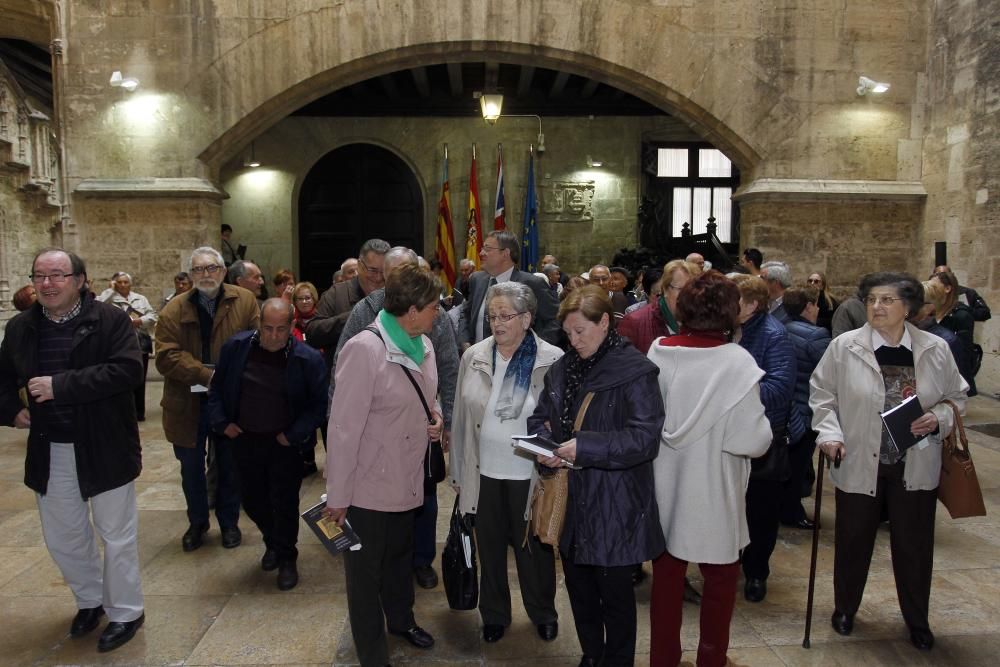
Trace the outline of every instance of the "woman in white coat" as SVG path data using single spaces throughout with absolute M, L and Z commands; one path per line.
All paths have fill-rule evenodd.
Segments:
M 656 340 L 647 355 L 660 369 L 659 384 L 666 410 L 659 455 L 654 461 L 655 492 L 667 551 L 654 561 L 651 606 L 651 666 L 676 666 L 680 659 L 684 576 L 688 562 L 698 563 L 704 579 L 697 665 L 709 667 L 726 665 L 730 626 L 740 570 L 739 553 L 750 541 L 746 517 L 745 498 L 750 471 L 750 458 L 763 455 L 773 438 L 759 395 L 758 383 L 764 374 L 747 351 L 728 340 L 739 315 L 740 292 L 735 283 L 712 270 L 686 284 L 677 300 L 678 319 L 684 323 L 678 335 Z
M 553 549 L 528 534 L 529 502 L 538 477 L 534 457 L 514 450 L 511 435 L 527 433 L 526 420 L 533 412 L 548 369 L 563 355 L 562 351 L 538 338 L 530 329 L 537 303 L 531 288 L 514 281 L 491 286 L 485 297 L 486 309 L 493 335 L 466 350 L 460 364 L 453 417 L 450 462 L 451 483 L 460 493 L 459 505 L 461 513 L 475 515 L 475 527 L 481 567 L 480 604 L 484 642 L 498 642 L 511 622 L 511 598 L 507 575 L 507 546 L 513 547 L 523 604 L 541 639 L 551 641 L 558 635 L 557 614 L 554 603 L 556 581 Z

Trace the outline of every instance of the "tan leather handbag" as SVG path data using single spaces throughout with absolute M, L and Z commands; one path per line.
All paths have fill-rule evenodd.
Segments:
M 531 525 L 533 533 L 543 543 L 558 547 L 565 519 L 569 487 L 568 488 L 570 469 L 561 467 L 548 476 L 540 476 L 535 488 L 531 506 Z M 589 392 L 584 398 L 574 423 L 574 433 L 580 430 L 586 412 L 594 396 L 594 392 Z
M 980 516 L 986 516 L 986 511 L 982 493 L 969 449 L 962 418 L 956 405 L 950 401 L 943 401 L 953 409 L 955 423 L 952 432 L 942 440 L 942 467 L 938 490 L 938 497 L 948 510 L 953 519 Z

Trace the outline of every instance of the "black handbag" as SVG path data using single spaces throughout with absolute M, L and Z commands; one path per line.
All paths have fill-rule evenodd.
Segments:
M 479 595 L 475 541 L 472 530 L 459 511 L 459 498 L 457 495 L 451 518 L 449 533 L 441 555 L 441 564 L 442 576 L 449 607 L 454 610 L 471 610 L 477 608 Z
M 751 460 L 750 480 L 785 481 L 790 478 L 791 470 L 789 455 L 790 440 L 787 430 L 785 430 L 774 434 L 771 444 L 766 453 L 762 456 Z

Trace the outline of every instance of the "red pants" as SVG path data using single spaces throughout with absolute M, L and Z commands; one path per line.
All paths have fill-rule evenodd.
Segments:
M 681 657 L 680 633 L 682 622 L 684 579 L 688 563 L 665 552 L 653 562 L 653 577 L 650 612 L 651 618 L 651 646 L 650 667 L 677 667 Z M 700 616 L 700 638 L 697 659 L 698 667 L 721 667 L 726 664 L 731 620 L 733 612 L 740 569 L 738 561 L 726 565 L 698 564 L 704 579 Z

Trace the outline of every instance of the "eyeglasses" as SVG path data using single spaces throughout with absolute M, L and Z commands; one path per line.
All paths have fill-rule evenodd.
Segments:
M 359 265 L 364 268 L 366 272 L 370 275 L 375 276 L 379 276 L 384 275 L 384 270 L 370 267 L 362 261 L 359 261 Z
M 223 268 L 222 266 L 211 264 L 213 265 L 201 266 L 191 266 L 191 273 L 196 274 L 201 274 L 206 273 L 210 275 L 213 275 Z
M 314 300 L 312 296 L 307 294 L 302 296 L 295 297 L 294 301 L 312 301 Z
M 670 289 L 673 289 L 679 291 L 684 287 L 684 285 L 676 286 L 678 285 L 669 284 L 666 286 Z
M 482 251 L 485 252 L 500 251 L 501 249 L 500 247 L 496 246 L 489 246 L 484 244 L 482 247 Z
M 891 307 L 896 301 L 904 301 L 904 299 L 899 297 L 883 296 L 878 297 L 870 296 L 865 298 L 865 304 L 870 307 L 874 306 L 877 304 L 884 307 Z
M 66 282 L 70 277 L 78 275 L 77 273 L 69 273 L 56 272 L 49 274 L 41 274 L 33 273 L 29 275 L 30 280 L 37 285 L 42 285 L 47 278 L 51 284 L 61 284 Z
M 808 279 L 807 282 L 809 284 L 822 284 L 822 280 L 820 279 Z
M 526 311 L 516 312 L 518 313 L 509 314 L 487 315 L 486 318 L 490 324 L 501 322 L 505 323 L 510 321 L 520 315 L 525 314 Z

